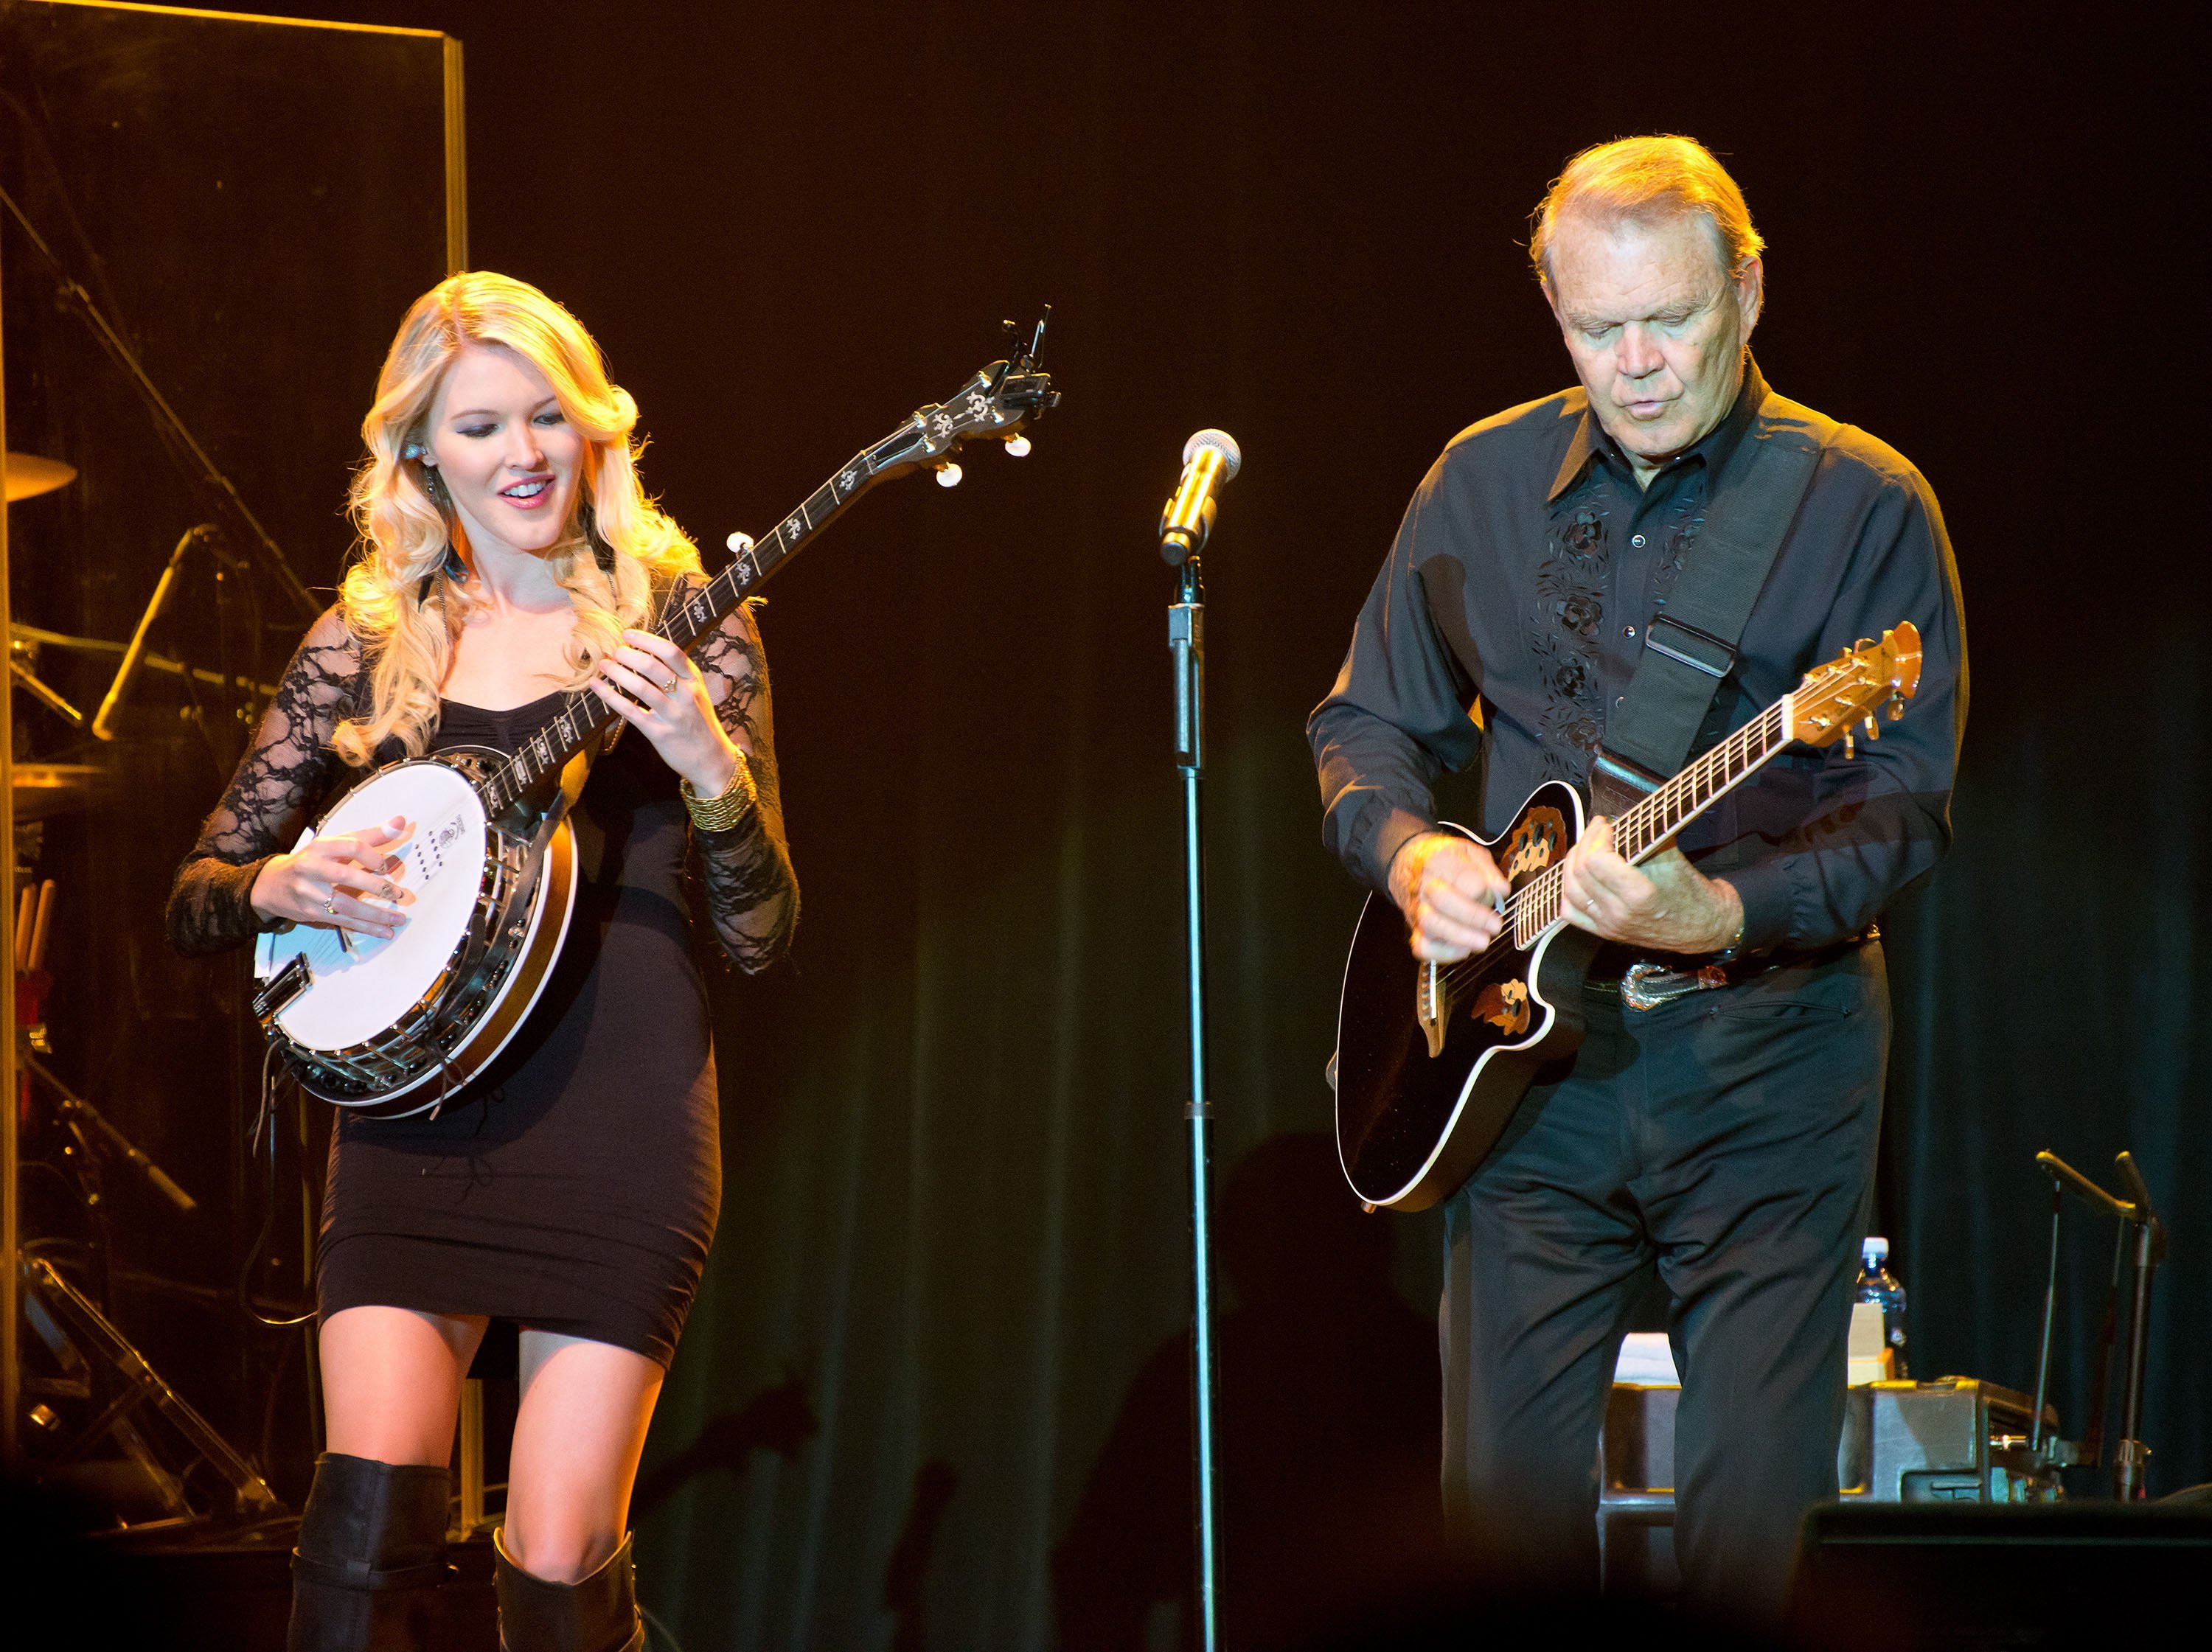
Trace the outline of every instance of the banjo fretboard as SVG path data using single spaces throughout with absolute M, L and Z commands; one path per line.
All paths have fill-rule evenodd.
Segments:
M 855 456 L 815 490 L 763 540 L 744 545 L 730 565 L 683 602 L 665 610 L 653 630 L 689 653 L 763 580 L 871 486 L 911 466 L 932 450 L 922 414 L 917 414 L 897 430 Z M 598 736 L 615 714 L 595 695 L 586 691 L 570 695 L 562 709 L 522 744 L 514 757 L 485 776 L 477 787 L 488 813 L 495 817 L 556 777 L 575 754 Z

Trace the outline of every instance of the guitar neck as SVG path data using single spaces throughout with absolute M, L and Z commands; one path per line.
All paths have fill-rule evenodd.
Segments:
M 1647 861 L 1686 827 L 1790 744 L 1790 695 L 1786 695 L 1749 723 L 1740 728 L 1623 813 L 1613 823 L 1615 850 L 1632 865 Z M 1561 867 L 1555 863 L 1516 895 L 1510 907 L 1516 945 L 1532 946 L 1547 930 L 1564 921 Z
M 854 456 L 803 501 L 769 536 L 741 550 L 729 566 L 679 604 L 671 605 L 661 616 L 653 631 L 690 653 L 761 583 L 854 501 L 888 475 L 911 464 L 915 452 L 923 445 L 916 418 Z M 575 754 L 598 736 L 614 714 L 596 695 L 585 691 L 571 695 L 561 712 L 524 743 L 514 756 L 486 776 L 478 787 L 488 813 L 495 817 L 559 774 Z
M 1733 733 L 1622 814 L 1613 827 L 1616 850 L 1632 865 L 1642 863 L 1665 846 L 1686 826 L 1748 778 L 1791 742 L 1785 734 L 1787 695 Z

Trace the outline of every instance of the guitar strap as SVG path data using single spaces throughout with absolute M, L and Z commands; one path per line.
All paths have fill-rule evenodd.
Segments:
M 1622 706 L 1612 716 L 1591 771 L 1590 791 L 1596 811 L 1613 816 L 1681 770 L 1723 684 L 1733 671 L 1741 635 L 1826 447 L 1844 427 L 1814 410 L 1768 392 L 1740 446 L 1723 471 L 1706 507 L 1704 526 L 1663 609 L 1654 614 L 1646 629 L 1644 648 Z

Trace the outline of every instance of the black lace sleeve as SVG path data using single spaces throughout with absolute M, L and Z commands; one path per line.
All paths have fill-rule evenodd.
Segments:
M 787 951 L 799 914 L 799 894 L 787 843 L 773 739 L 769 676 L 760 635 L 749 605 L 739 604 L 695 652 L 723 728 L 745 750 L 757 791 L 760 806 L 748 819 L 726 833 L 694 829 L 711 918 L 721 946 L 733 962 L 749 974 L 766 969 Z
M 186 956 L 210 954 L 246 942 L 276 921 L 263 918 L 251 905 L 251 891 L 263 865 L 274 853 L 289 850 L 341 762 L 330 747 L 331 736 L 350 707 L 362 668 L 360 648 L 333 608 L 315 622 L 293 657 L 253 741 L 176 877 L 167 905 L 167 923 L 172 944 Z

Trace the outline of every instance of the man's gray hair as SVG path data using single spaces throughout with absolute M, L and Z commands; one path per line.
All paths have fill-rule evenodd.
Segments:
M 1701 216 L 1712 226 L 1724 273 L 1732 277 L 1762 251 L 1765 240 L 1753 226 L 1741 190 L 1717 158 L 1698 142 L 1682 136 L 1660 135 L 1624 138 L 1585 149 L 1573 157 L 1532 216 L 1530 258 L 1540 282 L 1550 287 L 1549 247 L 1556 225 L 1566 213 L 1589 216 L 1601 222 L 1661 221 L 1686 215 Z

